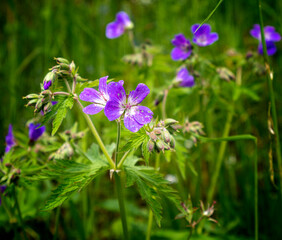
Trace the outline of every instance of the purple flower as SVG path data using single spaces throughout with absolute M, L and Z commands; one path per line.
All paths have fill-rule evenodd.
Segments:
M 177 34 L 179 35 L 175 35 L 174 39 L 171 41 L 175 48 L 174 47 L 171 53 L 171 56 L 174 61 L 187 59 L 190 55 L 192 51 L 192 46 L 188 38 L 187 40 L 183 34 Z
M 53 82 L 56 78 L 56 74 L 55 71 L 49 71 L 51 72 L 47 73 L 43 81 L 43 86 L 44 90 L 45 90 L 49 89 Z
M 8 186 L 2 185 L 0 187 L 0 193 L 1 191 L 0 196 L 0 206 L 2 202 L 1 201 L 1 197 L 7 187 Z
M 145 124 L 150 123 L 151 119 L 152 119 L 153 113 L 150 109 L 144 106 L 138 106 L 145 98 L 150 92 L 150 90 L 145 84 L 141 83 L 137 86 L 135 90 L 130 92 L 127 99 L 126 94 L 122 84 L 119 82 L 109 84 L 108 91 L 110 99 L 107 103 L 104 111 L 107 118 L 111 121 L 116 120 L 124 114 L 124 124 L 126 128 L 132 132 L 136 132 Z
M 36 125 L 32 123 L 30 123 L 29 126 L 29 137 L 30 141 L 34 141 L 33 142 L 38 140 L 41 135 L 45 132 L 45 126 L 40 127 L 39 128 L 40 124 L 36 124 Z
M 194 35 L 193 40 L 194 43 L 201 47 L 210 45 L 219 39 L 217 38 L 219 38 L 217 33 L 211 33 L 211 26 L 208 24 L 203 24 L 199 29 L 197 28 L 201 25 L 199 24 L 194 24 L 193 26 L 192 24 L 191 30 Z
M 124 33 L 126 29 L 130 29 L 133 28 L 133 24 L 130 19 L 126 12 L 120 11 L 122 12 L 117 13 L 115 21 L 108 24 L 106 28 L 106 37 L 110 39 L 116 38 L 120 36 Z
M 190 87 L 194 86 L 195 82 L 194 81 L 194 77 L 191 75 L 190 75 L 188 70 L 184 67 L 179 70 L 177 74 L 176 81 L 179 82 L 179 86 L 186 87 Z
M 279 33 L 275 32 L 275 28 L 271 26 L 265 26 L 264 28 L 264 32 L 266 44 L 267 52 L 268 55 L 273 55 L 277 50 L 275 45 L 274 42 L 277 42 L 281 40 L 281 36 Z M 263 46 L 261 40 L 261 35 L 260 26 L 257 24 L 255 24 L 253 28 L 253 29 L 250 30 L 250 35 L 255 38 L 259 40 L 258 52 L 262 55 L 263 53 Z
M 12 147 L 16 145 L 16 143 L 13 133 L 12 126 L 10 123 L 8 133 L 6 137 L 6 146 L 5 151 L 6 153 L 9 152 Z

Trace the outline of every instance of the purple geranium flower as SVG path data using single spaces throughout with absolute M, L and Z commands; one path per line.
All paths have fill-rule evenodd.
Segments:
M 187 59 L 190 55 L 192 51 L 192 46 L 188 38 L 187 40 L 183 34 L 177 34 L 172 41 L 172 44 L 176 47 L 172 50 L 171 55 L 172 59 L 175 61 L 179 60 L 183 60 Z
M 194 24 L 193 26 L 192 24 L 191 30 L 194 35 L 193 40 L 194 43 L 201 47 L 210 45 L 219 39 L 217 38 L 219 38 L 217 33 L 211 33 L 211 26 L 208 24 L 203 24 L 199 29 L 197 28 L 201 25 L 199 24 Z
M 135 90 L 130 92 L 127 99 L 126 94 L 122 84 L 119 82 L 109 84 L 108 91 L 110 99 L 107 103 L 104 111 L 107 118 L 111 121 L 116 120 L 124 114 L 124 124 L 126 128 L 132 132 L 136 132 L 145 124 L 150 123 L 151 119 L 152 119 L 153 113 L 150 109 L 144 106 L 138 106 L 145 98 L 150 92 L 150 90 L 145 84 L 141 83 L 137 86 Z
M 190 87 L 194 86 L 195 82 L 194 81 L 194 77 L 191 75 L 190 75 L 188 70 L 184 67 L 179 70 L 177 74 L 176 81 L 179 82 L 179 86 L 186 87 Z
M 1 185 L 0 188 L 0 193 L 1 191 L 0 196 L 0 206 L 2 202 L 1 201 L 1 197 L 5 190 L 6 190 L 7 186 L 3 185 Z
M 12 147 L 16 145 L 16 143 L 13 133 L 12 126 L 10 123 L 8 133 L 6 137 L 6 146 L 5 151 L 6 153 L 9 152 Z
M 80 94 L 79 98 L 84 101 L 92 102 L 94 104 L 89 105 L 83 109 L 83 112 L 87 114 L 93 115 L 98 113 L 104 109 L 108 100 L 109 100 L 108 87 L 107 82 L 108 76 L 106 76 L 99 79 L 99 91 L 96 90 L 92 88 L 85 88 L 81 94 Z M 123 84 L 123 80 L 122 83 L 120 84 Z
M 264 32 L 267 50 L 267 54 L 269 55 L 273 55 L 277 50 L 275 45 L 274 42 L 277 42 L 281 40 L 281 36 L 279 33 L 275 32 L 275 28 L 271 26 L 265 26 L 264 28 Z M 260 26 L 257 24 L 255 24 L 254 27 L 250 31 L 251 36 L 259 40 L 258 52 L 262 55 L 263 53 L 263 48 L 261 40 L 261 35 Z
M 106 37 L 110 39 L 116 38 L 120 36 L 124 33 L 126 29 L 130 29 L 133 28 L 133 24 L 130 19 L 126 12 L 120 11 L 122 12 L 117 13 L 115 21 L 108 24 L 106 28 Z
M 30 141 L 34 141 L 33 142 L 38 140 L 45 131 L 45 126 L 40 127 L 39 128 L 40 124 L 36 124 L 30 123 L 29 126 L 29 137 Z

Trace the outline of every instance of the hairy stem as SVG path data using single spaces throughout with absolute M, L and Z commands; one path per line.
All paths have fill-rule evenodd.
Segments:
M 91 119 L 88 115 L 83 112 L 83 107 L 79 100 L 76 97 L 75 99 L 78 105 L 81 110 L 82 114 L 83 114 L 90 129 L 95 138 L 96 138 L 97 142 L 101 149 L 108 161 L 111 168 L 116 169 L 115 163 L 113 161 L 106 149 L 103 142 L 100 137 Z
M 127 157 L 131 151 L 130 150 L 126 152 L 123 156 L 118 164 L 117 169 L 120 169 L 122 166 Z
M 115 179 L 116 183 L 116 187 L 118 198 L 119 205 L 121 217 L 123 230 L 124 240 L 128 240 L 129 239 L 128 234 L 127 222 L 126 218 L 126 214 L 124 201 L 123 188 L 122 190 L 121 178 L 118 174 L 117 172 L 114 172 Z
M 166 103 L 169 90 L 170 89 L 166 89 L 165 91 L 164 89 L 164 95 L 162 103 L 162 116 L 163 120 L 166 119 Z

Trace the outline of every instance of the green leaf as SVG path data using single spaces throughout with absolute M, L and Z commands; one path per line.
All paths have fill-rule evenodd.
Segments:
M 176 193 L 176 191 L 169 186 L 167 181 L 157 172 L 153 168 L 141 166 L 132 166 L 124 165 L 124 170 L 126 174 L 126 184 L 128 187 L 136 183 L 139 192 L 141 196 L 146 202 L 151 209 L 154 215 L 157 224 L 160 226 L 162 215 L 162 211 L 163 209 L 160 203 L 161 199 L 165 197 L 170 200 L 179 208 L 180 206 L 180 202 L 179 197 Z
M 53 121 L 52 136 L 56 133 L 60 126 L 67 113 L 67 109 L 69 108 L 70 110 L 73 106 L 73 97 L 68 97 L 61 105 L 57 112 Z
M 122 147 L 121 152 L 125 152 L 133 149 L 137 149 L 146 139 L 148 137 L 145 131 L 140 130 L 139 132 L 132 134 L 128 142 Z
M 85 187 L 96 177 L 104 173 L 109 169 L 109 165 L 101 161 L 97 161 L 94 163 L 87 164 L 74 162 L 69 160 L 57 160 L 57 161 L 48 165 L 48 170 L 43 170 L 41 175 L 42 179 L 47 178 L 63 178 L 63 183 L 58 186 L 56 190 L 53 191 L 50 197 L 42 210 L 47 211 L 59 206 L 75 192 L 80 191 Z

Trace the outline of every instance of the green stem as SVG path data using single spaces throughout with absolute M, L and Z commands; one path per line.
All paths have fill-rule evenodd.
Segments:
M 123 156 L 118 164 L 117 169 L 121 169 L 122 166 L 127 157 L 131 151 L 130 150 L 126 152 Z
M 116 171 L 114 174 L 116 182 L 116 187 L 118 198 L 119 205 L 121 217 L 123 230 L 124 240 L 128 240 L 129 239 L 128 234 L 127 222 L 126 217 L 126 213 L 125 209 L 124 198 L 123 191 L 121 183 L 121 178 Z
M 275 137 L 275 146 L 277 159 L 279 175 L 280 198 L 282 201 L 282 161 L 281 152 L 280 139 L 278 125 L 277 114 L 276 110 L 275 97 L 273 87 L 273 73 L 270 69 L 269 61 L 267 53 L 267 49 L 265 39 L 264 28 L 262 12 L 261 5 L 261 0 L 257 0 L 259 14 L 260 22 L 261 37 L 263 48 L 263 52 L 264 60 L 267 72 L 267 82 L 269 90 L 270 96 L 271 107 L 272 119 Z
M 218 178 L 222 164 L 224 156 L 225 150 L 226 150 L 227 142 L 223 141 L 225 142 L 221 142 L 218 155 L 217 156 L 215 169 L 211 180 L 211 185 L 208 192 L 207 201 L 209 203 L 212 201 L 214 194 Z M 231 110 L 228 114 L 224 129 L 224 131 L 222 137 L 224 138 L 228 137 L 230 131 L 232 119 L 233 117 L 233 110 Z
M 164 89 L 164 95 L 162 103 L 162 117 L 164 121 L 166 118 L 166 102 L 169 90 L 170 89 L 166 89 L 165 91 Z
M 76 97 L 75 99 L 76 101 L 81 110 L 82 114 L 83 114 L 90 129 L 95 138 L 96 138 L 97 142 L 101 149 L 108 161 L 110 166 L 112 169 L 116 169 L 115 163 L 113 161 L 106 149 L 103 142 L 100 137 L 91 119 L 88 115 L 83 112 L 83 107 L 79 100 Z
M 135 46 L 134 39 L 134 35 L 132 30 L 128 30 L 128 35 L 130 43 L 134 52 L 135 52 Z
M 58 207 L 57 207 L 56 211 L 55 222 L 55 230 L 53 240 L 56 240 L 58 237 L 58 229 L 59 223 L 60 209 L 62 208 Z
M 70 93 L 72 93 L 72 91 L 68 82 L 65 77 L 64 80 L 64 81 L 67 88 Z
M 119 147 L 121 132 L 121 122 L 119 118 L 117 121 L 117 135 L 116 144 L 115 159 L 115 166 L 117 170 L 118 162 L 118 155 Z
M 150 240 L 151 239 L 151 235 L 153 220 L 153 213 L 151 209 L 149 211 L 148 223 L 147 227 L 146 240 Z M 156 156 L 155 166 L 155 170 L 158 171 L 160 163 L 160 154 L 159 152 Z
M 18 202 L 16 192 L 15 185 L 14 187 L 13 185 L 12 190 L 15 200 L 15 206 L 18 212 L 18 215 L 19 223 L 23 231 L 24 237 L 24 239 L 28 240 L 26 239 L 28 239 L 24 229 L 22 217 L 20 208 Z

